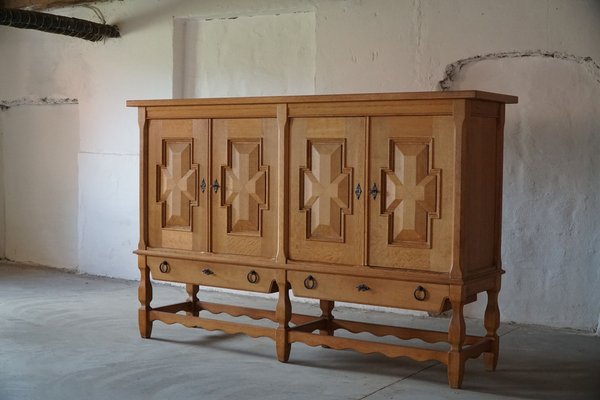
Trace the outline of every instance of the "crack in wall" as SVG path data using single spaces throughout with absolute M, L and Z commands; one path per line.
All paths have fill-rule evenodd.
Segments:
M 527 50 L 525 51 L 516 51 L 493 53 L 484 54 L 458 60 L 446 66 L 443 79 L 438 82 L 439 89 L 443 91 L 450 89 L 458 74 L 464 66 L 477 62 L 487 60 L 494 60 L 508 58 L 521 58 L 534 57 L 549 58 L 574 62 L 583 66 L 593 77 L 600 85 L 600 65 L 589 56 L 584 57 L 562 52 L 556 52 L 537 50 Z
M 11 100 L 0 100 L 0 111 L 6 110 L 14 107 L 26 105 L 53 105 L 74 104 L 78 104 L 78 99 L 74 98 L 66 98 L 44 97 L 30 97 L 28 98 L 24 97 L 19 99 Z

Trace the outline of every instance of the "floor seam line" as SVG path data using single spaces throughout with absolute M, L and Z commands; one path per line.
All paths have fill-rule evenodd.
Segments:
M 499 337 L 503 337 L 511 333 L 520 329 L 520 327 L 514 327 L 513 329 L 507 332 L 502 333 L 504 334 L 499 335 Z
M 356 400 L 362 400 L 366 399 L 379 392 L 393 385 L 401 382 L 418 374 L 423 371 L 438 365 L 441 363 L 437 362 L 436 362 L 417 371 L 401 378 L 372 392 L 365 395 Z

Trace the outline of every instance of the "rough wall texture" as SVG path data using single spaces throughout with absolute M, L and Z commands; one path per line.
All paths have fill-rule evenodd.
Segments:
M 173 53 L 173 17 L 214 18 L 310 11 L 315 13 L 314 92 L 319 93 L 436 90 L 442 80 L 450 88 L 490 89 L 520 96 L 520 104 L 507 107 L 507 124 L 504 237 L 504 260 L 507 271 L 502 298 L 503 319 L 593 330 L 597 326 L 600 312 L 598 241 L 598 181 L 592 173 L 598 170 L 598 139 L 597 81 L 593 67 L 600 61 L 600 2 L 593 0 L 499 1 L 487 0 L 425 1 L 367 0 L 313 0 L 143 1 L 128 0 L 97 5 L 109 23 L 119 24 L 123 38 L 95 44 L 41 33 L 0 28 L 0 60 L 2 100 L 36 97 L 79 98 L 79 155 L 58 149 L 55 156 L 73 159 L 78 167 L 78 211 L 72 211 L 78 225 L 77 243 L 80 270 L 111 276 L 134 277 L 137 263 L 131 251 L 137 241 L 137 165 L 138 145 L 136 112 L 123 106 L 127 98 L 169 98 L 173 92 L 173 71 L 181 61 Z M 88 9 L 63 9 L 67 15 L 90 17 Z M 7 214 L 22 212 L 20 203 L 7 204 Z M 527 57 L 532 54 L 566 54 L 567 57 Z M 282 58 L 279 66 L 284 72 L 294 69 Z M 510 58 L 489 55 L 512 54 Z M 280 94 L 290 94 L 282 85 Z M 479 304 L 471 308 L 479 314 Z M 66 111 L 63 118 L 74 118 Z M 14 234 L 9 228 L 7 240 Z
M 3 143 L 3 134 L 2 117 L 0 114 L 0 260 L 5 258 L 5 199 L 4 180 Z
M 4 132 L 4 179 L 6 211 L 6 245 L 5 254 L 8 259 L 63 268 L 75 269 L 78 263 L 77 250 L 77 205 L 78 201 L 77 186 L 78 117 L 76 106 L 67 104 L 50 106 L 21 106 L 2 111 L 2 125 Z

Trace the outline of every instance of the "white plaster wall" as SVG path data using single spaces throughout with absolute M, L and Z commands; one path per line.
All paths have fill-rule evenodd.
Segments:
M 124 1 L 97 4 L 109 22 L 118 23 L 124 38 L 96 44 L 47 34 L 0 27 L 0 84 L 3 99 L 25 96 L 62 96 L 79 98 L 79 128 L 77 242 L 80 271 L 132 278 L 137 273 L 135 257 L 130 253 L 137 242 L 137 171 L 138 139 L 136 110 L 124 108 L 126 98 L 169 98 L 173 92 L 173 60 L 182 60 L 173 50 L 173 19 L 260 15 L 314 11 L 314 91 L 318 93 L 435 90 L 448 64 L 476 55 L 537 49 L 563 52 L 600 61 L 600 3 L 595 0 L 505 0 L 408 1 L 386 0 L 313 0 L 309 1 L 259 0 L 198 1 L 186 0 Z M 460 71 L 455 87 L 488 88 L 522 96 L 522 104 L 507 107 L 507 136 L 521 139 L 506 144 L 507 157 L 504 260 L 507 268 L 502 298 L 503 319 L 592 330 L 597 325 L 600 312 L 596 295 L 598 285 L 597 230 L 600 214 L 592 193 L 597 181 L 591 173 L 581 172 L 586 167 L 598 169 L 596 165 L 570 160 L 578 154 L 589 154 L 599 114 L 591 108 L 578 108 L 577 93 L 600 84 L 588 79 L 578 63 L 555 60 L 543 60 L 544 66 L 492 60 Z M 545 173 L 543 151 L 563 168 L 553 174 Z M 92 18 L 91 10 L 67 8 L 62 13 Z M 282 58 L 280 68 L 291 72 L 294 67 Z M 560 134 L 564 130 L 576 131 L 578 140 Z M 557 185 L 568 188 L 543 196 Z M 544 132 L 545 147 L 538 144 L 540 130 Z M 551 146 L 565 146 L 564 154 Z M 74 118 L 61 110 L 57 116 Z M 573 107 L 563 108 L 566 98 Z M 551 116 L 551 125 L 542 122 Z
M 505 152 L 503 215 L 503 265 L 507 272 L 504 276 L 500 302 L 505 318 L 512 320 L 525 319 L 532 323 L 559 326 L 581 326 L 581 321 L 588 319 L 586 329 L 593 329 L 597 322 L 592 317 L 600 314 L 600 208 L 600 157 L 600 84 L 584 66 L 570 61 L 535 57 L 480 61 L 465 67 L 456 78 L 455 89 L 465 89 L 476 84 L 484 90 L 497 91 L 501 89 L 519 96 L 519 105 L 507 113 L 505 132 Z M 484 310 L 485 303 L 481 301 L 471 312 L 478 315 Z M 506 78 L 518 75 L 518 80 Z
M 3 150 L 3 136 L 2 117 L 0 114 L 0 259 L 5 258 L 5 206 L 4 175 Z
M 77 268 L 77 199 L 78 195 L 77 182 L 78 120 L 77 105 L 56 105 L 54 106 L 18 106 L 2 112 L 2 130 L 4 134 L 4 178 L 6 210 L 6 257 L 11 260 L 73 269 Z
M 176 19 L 174 31 L 181 33 L 174 35 L 174 57 L 181 57 L 181 63 L 174 62 L 174 97 L 219 97 L 257 95 L 263 96 L 287 94 L 313 94 L 315 89 L 315 12 L 296 12 L 283 14 L 200 19 Z M 282 69 L 281 60 L 285 60 L 286 67 Z

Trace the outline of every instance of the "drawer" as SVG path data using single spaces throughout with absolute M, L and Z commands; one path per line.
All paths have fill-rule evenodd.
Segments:
M 331 300 L 418 310 L 439 313 L 444 310 L 446 300 L 449 296 L 449 287 L 445 285 L 390 280 L 377 278 L 346 276 L 324 273 L 314 273 L 295 271 L 288 271 L 288 278 L 295 296 L 327 300 Z
M 152 278 L 163 281 L 186 283 L 190 283 L 200 285 L 258 292 L 265 293 L 270 293 L 274 291 L 277 270 L 272 269 L 238 266 L 169 258 L 151 257 L 147 257 L 147 264 L 151 271 Z

